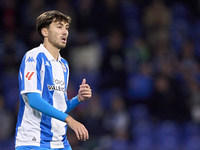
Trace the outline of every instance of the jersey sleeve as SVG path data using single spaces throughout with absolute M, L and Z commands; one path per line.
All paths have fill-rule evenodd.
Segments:
M 20 94 L 22 94 L 32 92 L 40 93 L 41 95 L 41 82 L 40 75 L 41 67 L 42 63 L 39 58 L 39 55 L 32 52 L 33 53 L 29 52 L 31 53 L 26 53 L 26 54 L 23 59 L 21 63 L 21 64 L 19 72 L 19 78 L 20 90 Z
M 68 115 L 65 113 L 55 108 L 42 98 L 40 94 L 36 93 L 28 93 L 27 96 L 30 106 L 35 109 L 51 117 L 55 118 L 64 122 L 65 122 L 65 119 Z M 23 96 L 25 96 L 24 94 Z
M 78 98 L 78 94 L 77 96 L 72 98 L 71 100 L 67 100 L 66 103 L 67 101 L 67 109 L 65 113 L 68 113 L 80 104 L 82 103 L 80 102 L 79 102 Z

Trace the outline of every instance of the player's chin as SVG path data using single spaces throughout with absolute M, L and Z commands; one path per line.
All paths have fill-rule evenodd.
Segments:
M 59 45 L 59 49 L 62 49 L 66 47 L 66 43 L 63 43 Z

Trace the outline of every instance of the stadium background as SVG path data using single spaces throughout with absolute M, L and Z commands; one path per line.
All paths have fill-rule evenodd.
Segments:
M 90 139 L 85 142 L 79 142 L 76 138 L 74 132 L 68 128 L 68 138 L 74 150 L 175 150 L 179 149 L 184 150 L 200 150 L 200 89 L 199 85 L 200 81 L 200 17 L 200 1 L 153 0 L 46 0 L 0 0 L 0 75 L 0 150 L 14 150 L 14 133 L 19 101 L 17 76 L 20 63 L 22 58 L 26 51 L 40 44 L 41 40 L 35 30 L 36 17 L 45 11 L 55 9 L 71 16 L 72 22 L 67 47 L 61 51 L 62 56 L 69 62 L 70 68 L 70 81 L 68 91 L 69 99 L 77 94 L 79 84 L 81 84 L 82 78 L 86 78 L 87 82 L 93 90 L 93 97 L 88 101 L 84 103 L 71 112 L 72 116 L 84 124 L 90 132 Z

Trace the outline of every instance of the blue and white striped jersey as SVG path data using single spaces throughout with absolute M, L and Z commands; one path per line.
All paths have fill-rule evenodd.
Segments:
M 19 83 L 20 101 L 20 105 L 17 124 L 16 127 L 16 137 L 15 146 L 23 146 L 28 145 L 45 147 L 50 148 L 62 148 L 69 145 L 66 135 L 67 125 L 66 123 L 43 114 L 30 106 L 27 97 L 27 93 L 34 92 L 40 93 L 43 99 L 57 109 L 61 111 L 65 112 L 67 108 L 66 100 L 68 99 L 66 94 L 67 89 L 69 74 L 68 62 L 59 56 L 58 61 L 55 60 L 51 54 L 45 48 L 42 43 L 40 46 L 29 51 L 25 55 L 22 61 L 19 72 Z

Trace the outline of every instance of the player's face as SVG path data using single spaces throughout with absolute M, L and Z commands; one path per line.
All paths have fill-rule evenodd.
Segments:
M 48 42 L 53 46 L 59 49 L 65 48 L 66 47 L 67 39 L 69 32 L 68 33 L 69 23 L 65 22 L 66 21 L 62 21 L 60 22 L 52 22 L 49 27 L 48 32 Z

